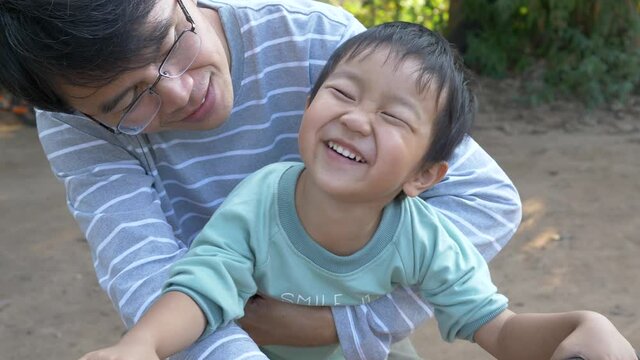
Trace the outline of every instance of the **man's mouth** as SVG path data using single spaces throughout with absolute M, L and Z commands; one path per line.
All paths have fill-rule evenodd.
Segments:
M 188 122 L 198 122 L 202 120 L 208 112 L 210 112 L 215 102 L 215 98 L 211 83 L 210 82 L 204 94 L 201 101 L 197 108 L 193 112 L 183 119 L 183 121 Z
M 366 161 L 362 156 L 351 151 L 336 143 L 332 141 L 328 141 L 327 146 L 336 153 L 346 158 L 359 163 L 366 163 Z

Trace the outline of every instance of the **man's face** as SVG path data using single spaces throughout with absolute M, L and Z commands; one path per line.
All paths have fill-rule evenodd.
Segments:
M 230 114 L 233 102 L 233 91 L 230 72 L 230 61 L 225 37 L 217 13 L 211 10 L 198 8 L 192 0 L 184 0 L 184 4 L 193 19 L 195 30 L 201 40 L 200 50 L 193 63 L 183 75 L 177 78 L 163 78 L 155 85 L 154 90 L 162 100 L 162 104 L 157 114 L 143 132 L 148 133 L 169 130 L 207 130 L 221 125 Z M 170 30 L 160 46 L 160 51 L 154 62 L 140 68 L 121 74 L 102 87 L 79 86 L 64 84 L 60 86 L 64 97 L 74 109 L 91 116 L 109 126 L 115 128 L 126 111 L 132 104 L 138 95 L 152 85 L 158 76 L 159 66 L 180 33 L 191 26 L 175 0 L 159 0 L 149 17 L 147 22 L 166 21 L 171 25 Z

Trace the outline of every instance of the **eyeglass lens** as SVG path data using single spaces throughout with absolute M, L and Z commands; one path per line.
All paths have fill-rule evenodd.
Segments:
M 185 31 L 180 36 L 176 43 L 161 66 L 160 73 L 163 76 L 172 78 L 181 76 L 192 64 L 198 53 L 200 46 L 200 37 L 192 31 Z
M 160 67 L 159 71 L 159 75 L 163 77 L 176 78 L 184 74 L 192 64 L 199 53 L 201 42 L 199 35 L 192 31 L 186 29 L 179 37 Z M 162 104 L 160 96 L 150 88 L 143 92 L 121 120 L 118 126 L 118 130 L 126 134 L 134 135 L 140 133 L 153 119 L 157 114 Z

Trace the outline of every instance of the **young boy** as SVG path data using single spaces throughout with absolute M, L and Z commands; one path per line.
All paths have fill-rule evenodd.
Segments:
M 632 348 L 610 322 L 601 315 L 585 311 L 556 314 L 515 314 L 507 309 L 507 299 L 496 292 L 484 260 L 455 227 L 417 196 L 444 178 L 448 157 L 470 128 L 474 113 L 474 99 L 466 87 L 462 66 L 443 38 L 419 25 L 396 22 L 375 27 L 345 42 L 330 58 L 310 94 L 299 134 L 300 153 L 304 163 L 279 163 L 267 166 L 247 178 L 230 194 L 195 241 L 187 256 L 175 264 L 164 295 L 116 346 L 85 355 L 84 359 L 112 359 L 125 354 L 127 359 L 164 358 L 192 344 L 203 335 L 242 316 L 244 305 L 257 292 L 289 302 L 313 306 L 361 304 L 383 296 L 398 286 L 417 287 L 422 296 L 433 305 L 442 336 L 448 341 L 460 338 L 474 341 L 499 359 L 563 359 L 577 354 L 592 359 L 635 359 Z M 312 348 L 268 346 L 262 349 L 271 359 L 305 359 L 342 358 L 338 345 Z

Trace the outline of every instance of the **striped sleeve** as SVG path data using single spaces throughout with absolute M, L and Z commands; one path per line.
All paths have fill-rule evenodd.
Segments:
M 521 221 L 521 203 L 519 195 L 514 185 L 505 173 L 493 159 L 470 137 L 466 137 L 462 143 L 456 150 L 450 162 L 450 168 L 444 180 L 423 194 L 423 198 L 457 226 L 462 232 L 474 245 L 488 262 L 507 244 L 516 231 Z
M 170 266 L 185 254 L 187 249 L 183 242 L 174 236 L 172 228 L 168 223 L 157 192 L 154 187 L 153 177 L 147 174 L 138 157 L 136 148 L 120 144 L 107 132 L 100 136 L 101 128 L 85 126 L 71 126 L 70 123 L 88 121 L 78 116 L 37 112 L 40 141 L 56 177 L 62 181 L 66 189 L 68 208 L 84 233 L 90 248 L 93 263 L 100 286 L 107 294 L 127 327 L 131 327 L 159 296 Z M 233 324 L 225 328 L 200 342 L 177 357 L 200 359 L 228 358 L 225 354 L 238 354 L 247 359 L 259 358 L 266 359 L 246 333 Z

